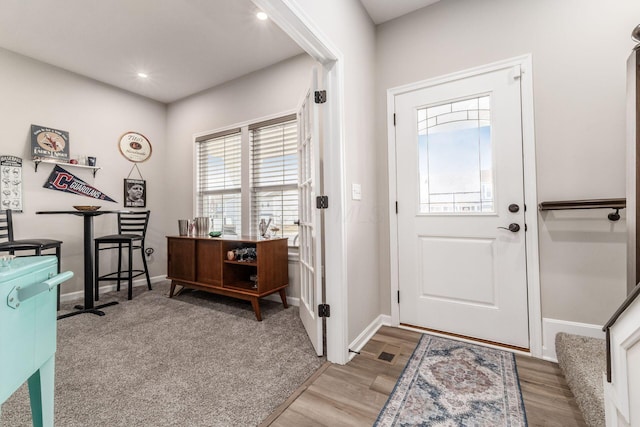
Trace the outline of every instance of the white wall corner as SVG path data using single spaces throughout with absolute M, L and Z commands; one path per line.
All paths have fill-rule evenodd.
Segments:
M 547 318 L 543 318 L 543 359 L 557 363 L 557 359 L 555 347 L 555 338 L 557 333 L 562 332 L 578 335 L 596 338 L 605 339 L 605 334 L 602 330 L 602 325 L 597 325 L 574 322 Z
M 379 330 L 381 326 L 391 326 L 391 316 L 381 314 L 362 331 L 355 340 L 351 342 L 348 349 L 358 353 L 375 334 Z M 349 352 L 349 360 L 353 359 L 357 354 L 353 352 Z

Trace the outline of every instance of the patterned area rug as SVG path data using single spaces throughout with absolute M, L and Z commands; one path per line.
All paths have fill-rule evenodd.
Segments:
M 493 427 L 504 426 L 516 427 L 527 426 L 527 422 L 516 369 L 515 356 L 508 352 L 424 334 L 377 420 L 374 426 L 489 426 Z

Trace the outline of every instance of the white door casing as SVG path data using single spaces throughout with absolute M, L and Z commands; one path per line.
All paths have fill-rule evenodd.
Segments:
M 320 127 L 318 106 L 314 101 L 314 94 L 318 86 L 318 76 L 317 69 L 313 68 L 310 87 L 302 100 L 298 110 L 298 183 L 299 205 L 299 234 L 300 300 L 299 314 L 306 331 L 318 355 L 322 355 L 324 351 L 323 344 L 323 320 L 318 316 L 317 307 L 322 301 L 322 286 L 321 215 L 315 207 L 315 197 L 319 195 L 320 175 Z
M 392 304 L 392 320 L 395 325 L 400 322 L 508 344 L 523 348 L 530 347 L 529 332 L 534 336 L 532 353 L 539 352 L 539 304 L 537 272 L 528 272 L 526 266 L 527 259 L 537 271 L 537 235 L 532 238 L 531 233 L 537 233 L 535 210 L 528 220 L 534 223 L 525 236 L 525 196 L 523 179 L 523 136 L 526 140 L 524 156 L 530 155 L 532 146 L 531 110 L 528 104 L 521 109 L 521 67 L 530 72 L 530 58 L 526 57 L 489 65 L 485 67 L 388 91 L 390 112 L 396 114 L 397 127 L 390 130 L 390 192 L 392 207 L 399 201 L 399 213 L 391 212 L 391 227 L 397 227 L 397 233 L 391 232 L 392 274 L 392 294 L 395 302 L 395 291 L 401 290 L 401 304 Z M 489 96 L 491 107 L 491 144 L 489 164 L 493 166 L 493 173 L 484 171 L 495 185 L 493 193 L 495 198 L 483 212 L 471 214 L 467 212 L 443 213 L 421 212 L 420 198 L 419 165 L 418 138 L 418 115 L 425 116 L 425 107 L 436 107 L 449 102 Z M 527 172 L 533 171 L 533 183 L 526 184 L 529 206 L 535 206 L 535 163 L 529 162 L 524 165 Z M 522 228 L 516 233 L 496 227 L 508 227 L 512 222 Z M 507 207 L 514 202 L 520 207 L 519 212 L 510 212 Z M 437 188 L 437 179 L 430 177 L 427 184 Z M 531 101 L 527 86 L 523 92 L 527 102 Z M 527 277 L 534 283 L 527 287 Z M 521 115 L 526 118 L 521 127 Z
M 347 287 L 347 275 L 346 256 L 347 248 L 346 225 L 345 159 L 344 100 L 345 95 L 344 84 L 345 65 L 343 55 L 308 16 L 303 7 L 296 3 L 286 0 L 253 0 L 251 1 L 268 14 L 271 20 L 275 23 L 322 66 L 323 84 L 328 94 L 326 102 L 323 106 L 323 135 L 329 143 L 323 146 L 323 166 L 332 172 L 324 176 L 324 192 L 330 196 L 331 202 L 326 211 L 325 220 L 327 224 L 323 245 L 325 250 L 324 269 L 326 292 L 326 303 L 331 304 L 331 317 L 326 320 L 327 360 L 333 363 L 344 364 L 349 361 L 349 346 L 347 322 L 349 317 L 349 305 Z

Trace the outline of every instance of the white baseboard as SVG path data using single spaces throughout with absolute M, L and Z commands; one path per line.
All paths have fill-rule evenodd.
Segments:
M 299 307 L 300 303 L 300 302 L 299 298 L 287 296 L 287 301 L 288 305 Z M 278 293 L 275 293 L 262 298 L 272 301 L 276 302 L 281 303 L 281 299 Z
M 387 315 L 379 315 L 376 319 L 367 326 L 349 346 L 349 350 L 359 352 L 364 346 L 375 334 L 381 326 L 391 326 L 391 316 Z M 349 360 L 353 359 L 357 354 L 353 352 L 349 352 Z
M 557 358 L 555 348 L 555 337 L 557 333 L 562 332 L 584 336 L 605 339 L 605 334 L 602 330 L 602 326 L 554 319 L 547 318 L 543 318 L 543 359 L 554 362 L 557 362 Z
M 84 290 L 66 293 L 61 293 L 60 300 L 61 302 L 65 302 L 78 300 L 82 300 L 84 297 L 84 291 Z M 112 291 L 116 291 L 117 283 L 112 283 L 114 284 L 102 285 L 99 289 L 101 294 Z M 152 284 L 162 282 L 167 280 L 165 276 L 155 276 L 150 278 Z M 133 287 L 142 286 L 147 286 L 146 279 L 138 279 L 133 281 Z M 124 283 L 124 290 L 127 287 L 126 282 Z M 123 287 L 121 281 L 121 290 Z
M 60 301 L 63 302 L 82 300 L 84 296 L 84 291 L 83 290 L 61 294 Z M 113 284 L 104 285 L 100 286 L 100 294 L 116 290 L 117 284 L 113 282 Z M 293 297 L 287 297 L 287 302 L 289 305 L 298 307 L 300 303 L 299 298 Z M 167 281 L 166 276 L 158 276 L 150 278 L 152 284 Z M 273 294 L 263 298 L 266 299 L 281 303 L 281 300 L 279 294 Z M 132 281 L 134 287 L 147 285 L 145 278 Z M 122 290 L 122 283 L 121 288 Z

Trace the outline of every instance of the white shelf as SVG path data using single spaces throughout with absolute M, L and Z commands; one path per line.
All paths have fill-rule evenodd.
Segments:
M 52 164 L 57 164 L 62 166 L 69 167 L 85 169 L 92 169 L 94 178 L 96 173 L 102 167 L 76 164 L 65 162 L 57 161 L 57 160 L 42 158 L 44 159 L 33 159 L 35 166 L 35 172 L 37 172 L 39 163 L 43 163 Z

